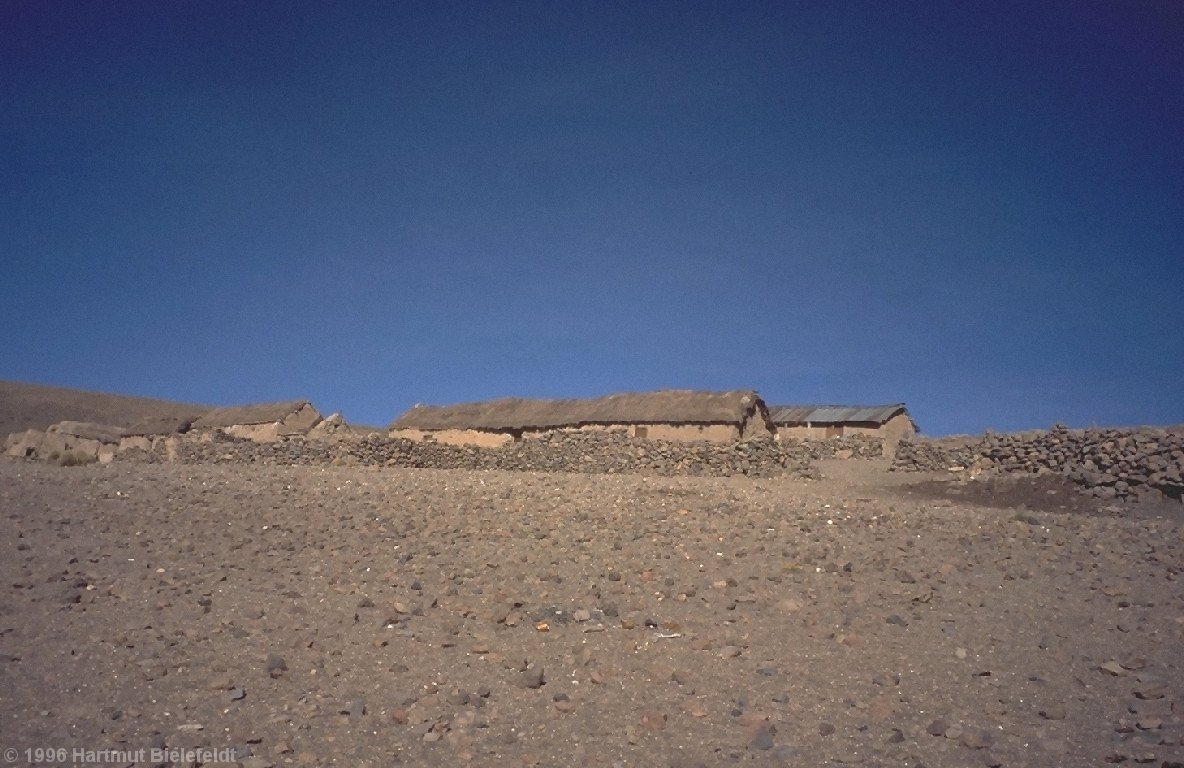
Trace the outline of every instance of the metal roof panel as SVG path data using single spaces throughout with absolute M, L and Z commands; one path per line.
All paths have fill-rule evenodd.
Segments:
M 885 423 L 898 413 L 906 410 L 905 405 L 901 404 L 868 406 L 823 405 L 791 406 L 785 405 L 769 406 L 770 419 L 776 424 L 807 423 L 843 423 L 868 422 Z

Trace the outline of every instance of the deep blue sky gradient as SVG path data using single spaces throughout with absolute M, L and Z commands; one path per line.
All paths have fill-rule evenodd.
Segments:
M 908 403 L 923 430 L 935 434 L 1044 426 L 1184 422 L 1184 3 L 1162 2 L 397 3 L 37 2 L 0 4 L 0 377 L 217 404 L 304 396 L 355 421 L 382 425 L 415 402 L 447 403 L 511 395 L 561 397 L 658 388 L 759 389 L 769 403 Z

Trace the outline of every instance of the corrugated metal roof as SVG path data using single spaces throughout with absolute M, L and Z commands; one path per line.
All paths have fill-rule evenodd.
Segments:
M 770 419 L 776 424 L 793 424 L 808 423 L 831 424 L 866 422 L 885 423 L 897 414 L 906 411 L 904 403 L 888 405 L 866 406 L 819 405 L 795 406 L 769 406 Z

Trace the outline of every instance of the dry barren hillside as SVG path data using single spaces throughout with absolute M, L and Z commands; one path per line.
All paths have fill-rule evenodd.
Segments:
M 210 410 L 208 406 L 79 390 L 19 382 L 0 380 L 0 439 L 13 432 L 29 429 L 43 429 L 62 420 L 88 421 L 124 426 L 152 418 L 193 418 Z
M 114 463 L 70 468 L 0 458 L 0 731 L 10 764 L 239 765 L 251 768 L 462 765 L 479 766 L 983 766 L 1184 765 L 1183 582 L 1180 504 L 1141 509 L 1100 504 L 1046 478 L 999 484 L 924 483 L 864 461 L 832 462 L 820 480 L 673 477 L 361 467 Z M 65 750 L 48 762 L 37 749 Z

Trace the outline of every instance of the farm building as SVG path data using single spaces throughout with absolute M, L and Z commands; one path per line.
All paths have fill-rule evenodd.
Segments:
M 126 430 L 119 444 L 120 450 L 135 449 L 149 450 L 157 439 L 182 434 L 189 431 L 196 417 L 170 416 L 157 416 L 142 419 Z
M 29 429 L 19 432 L 11 433 L 7 438 L 5 444 L 5 455 L 13 457 L 26 458 L 37 458 L 46 434 L 40 430 Z
M 107 463 L 113 459 L 118 445 L 123 435 L 123 427 L 75 421 L 63 421 L 48 427 L 36 452 L 39 457 L 52 459 L 57 456 L 73 453 Z
M 769 414 L 780 438 L 815 439 L 859 434 L 884 438 L 888 442 L 894 444 L 903 438 L 916 433 L 917 429 L 904 404 L 875 406 L 769 406 Z
M 773 428 L 764 404 L 755 391 L 705 392 L 681 390 L 666 390 L 649 393 L 626 393 L 591 399 L 541 400 L 511 398 L 450 406 L 415 406 L 394 421 L 389 428 L 390 437 L 462 445 L 493 446 L 560 431 L 621 431 L 638 438 L 727 442 L 758 436 L 773 436 Z
M 275 403 L 250 405 L 215 409 L 194 421 L 191 429 L 198 431 L 218 430 L 229 435 L 261 442 L 273 442 L 282 437 L 306 434 L 321 421 L 321 415 L 309 401 L 297 400 Z

